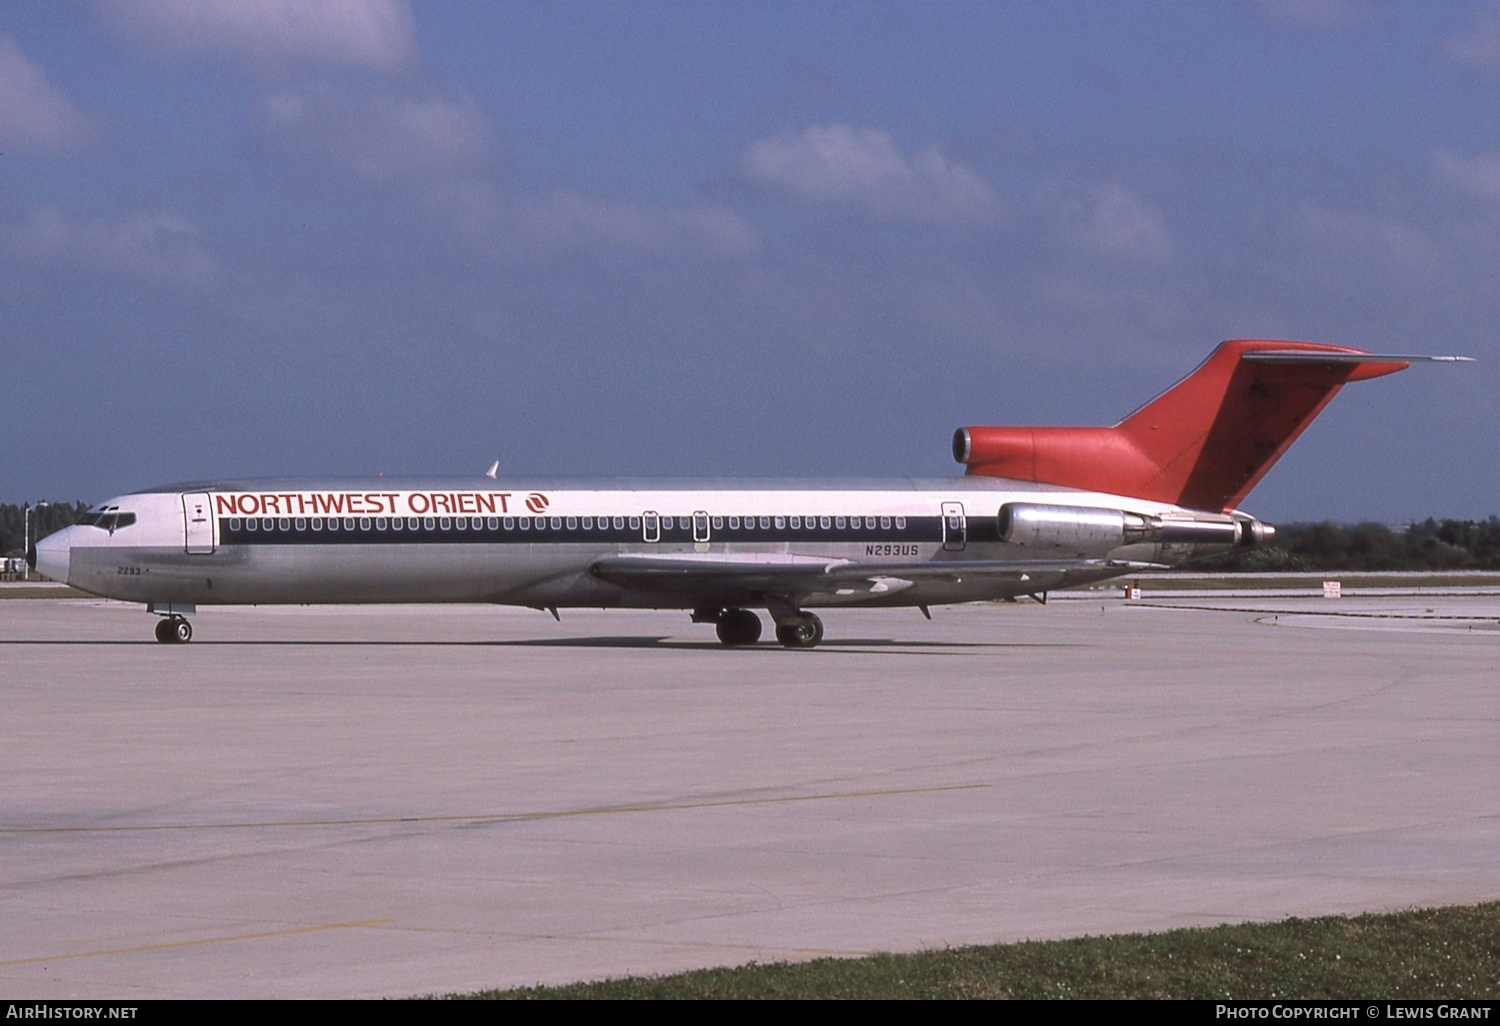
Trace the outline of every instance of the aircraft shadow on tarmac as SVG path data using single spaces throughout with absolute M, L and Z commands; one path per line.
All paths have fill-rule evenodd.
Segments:
M 229 647 L 436 647 L 640 648 L 681 651 L 752 652 L 782 652 L 781 645 L 765 644 L 728 649 L 715 641 L 687 641 L 666 636 L 633 635 L 505 640 L 414 640 L 254 639 L 194 640 L 191 649 Z M 822 653 L 853 654 L 886 651 L 902 654 L 954 654 L 967 650 L 1037 648 L 1055 649 L 1088 647 L 1076 644 L 983 641 L 975 642 L 917 641 L 889 639 L 839 639 L 823 641 L 814 651 Z M 140 645 L 156 648 L 160 645 L 153 640 L 60 639 L 56 640 L 25 639 L 0 641 L 0 647 L 11 645 L 101 646 Z
M 713 641 L 685 641 L 665 636 L 646 637 L 638 636 L 618 637 L 589 637 L 557 639 L 532 639 L 479 643 L 506 646 L 607 648 L 659 648 L 679 650 L 726 651 L 781 651 L 781 645 L 763 644 L 732 649 Z M 1038 648 L 1077 647 L 1049 644 L 990 642 L 957 642 L 913 641 L 890 639 L 854 639 L 823 640 L 816 648 L 816 652 L 862 652 L 874 649 L 899 650 L 919 650 L 905 654 L 918 654 L 922 651 L 962 650 L 1017 647 Z

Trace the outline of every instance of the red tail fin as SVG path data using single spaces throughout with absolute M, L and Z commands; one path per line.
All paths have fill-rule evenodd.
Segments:
M 1345 383 L 1393 373 L 1409 366 L 1405 359 L 1375 356 L 1350 348 L 1295 341 L 1235 340 L 1222 343 L 1192 374 L 1112 428 L 974 427 L 959 429 L 954 438 L 955 458 L 968 465 L 967 474 L 1010 478 L 1133 496 L 1197 509 L 1227 511 L 1237 506 Z

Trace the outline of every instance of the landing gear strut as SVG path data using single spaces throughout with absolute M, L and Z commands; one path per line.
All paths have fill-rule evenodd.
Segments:
M 788 648 L 813 648 L 823 639 L 824 629 L 821 620 L 815 614 L 803 612 L 792 618 L 778 622 L 775 631 L 778 642 Z
M 193 631 L 191 625 L 183 616 L 173 615 L 159 619 L 155 629 L 155 636 L 157 641 L 163 643 L 186 643 L 191 640 Z

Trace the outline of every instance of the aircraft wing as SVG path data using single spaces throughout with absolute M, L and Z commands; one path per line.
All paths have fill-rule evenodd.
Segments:
M 1167 568 L 1157 564 L 1095 559 L 998 561 L 944 560 L 925 562 L 881 563 L 774 556 L 741 559 L 686 554 L 662 556 L 622 555 L 602 558 L 591 565 L 590 572 L 599 579 L 623 586 L 676 594 L 723 595 L 726 601 L 772 595 L 802 598 L 814 594 L 887 594 L 923 583 L 954 583 L 981 578 L 1024 581 L 1033 575 L 1053 575 L 1088 570 L 1110 569 L 1120 573 Z

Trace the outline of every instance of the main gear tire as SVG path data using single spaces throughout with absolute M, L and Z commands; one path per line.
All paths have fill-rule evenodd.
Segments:
M 745 609 L 729 609 L 724 612 L 717 622 L 716 629 L 718 638 L 724 645 L 732 647 L 742 647 L 755 644 L 761 636 L 762 626 L 760 619 L 753 611 Z
M 823 638 L 824 630 L 821 620 L 815 614 L 805 613 L 796 619 L 776 624 L 776 636 L 779 643 L 788 648 L 812 648 L 818 645 Z

